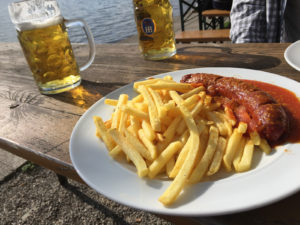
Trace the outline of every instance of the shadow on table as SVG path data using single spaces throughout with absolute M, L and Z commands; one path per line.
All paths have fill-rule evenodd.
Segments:
M 78 106 L 86 110 L 87 109 L 97 101 L 104 96 L 111 92 L 113 86 L 115 89 L 124 85 L 126 85 L 126 83 L 105 83 L 105 84 L 86 80 L 82 80 L 81 84 L 77 87 L 69 91 L 54 95 L 52 97 L 60 101 L 62 101 L 73 105 Z
M 233 53 L 231 48 L 227 47 L 201 46 L 193 46 L 189 47 L 177 48 L 177 54 L 173 57 L 165 61 L 167 62 L 187 64 L 191 64 L 203 67 L 233 67 L 253 69 L 259 70 L 262 69 L 266 69 L 278 66 L 281 62 L 281 60 L 275 57 L 269 56 L 258 55 L 243 53 Z M 220 53 L 216 53 L 216 49 L 218 49 Z

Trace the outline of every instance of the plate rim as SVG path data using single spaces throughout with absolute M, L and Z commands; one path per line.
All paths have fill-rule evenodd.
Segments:
M 300 71 L 300 65 L 296 65 L 290 58 L 289 54 L 292 49 L 297 45 L 299 45 L 299 50 L 300 48 L 300 40 L 297 41 L 289 45 L 286 49 L 284 53 L 284 57 L 287 63 L 292 67 L 298 71 Z
M 237 209 L 214 212 L 213 211 L 204 213 L 198 212 L 187 213 L 173 212 L 166 208 L 168 210 L 151 209 L 142 207 L 138 207 L 133 204 L 129 204 L 128 202 L 121 201 L 110 196 L 104 195 L 106 197 L 121 204 L 126 205 L 130 207 L 154 213 L 168 215 L 193 216 L 211 216 L 228 214 L 233 213 L 240 212 L 260 207 L 267 205 L 280 200 L 289 196 L 299 191 L 300 189 L 300 183 L 299 181 L 298 186 L 286 193 L 279 196 L 275 197 L 268 201 L 263 203 L 255 204 Z M 122 90 L 132 86 L 133 82 L 123 86 L 111 92 L 93 104 L 80 118 L 77 122 L 73 129 L 70 140 L 69 145 L 69 151 L 72 164 L 78 174 L 88 185 L 99 193 L 103 194 L 89 180 L 86 180 L 85 176 L 77 166 L 74 162 L 73 154 L 72 153 L 74 150 L 73 144 L 74 134 L 84 119 L 86 115 L 94 109 L 103 101 L 109 96 L 113 95 L 120 92 Z M 209 69 L 216 70 L 214 69 L 220 70 L 224 69 L 225 70 L 235 70 L 251 72 L 256 72 L 269 74 L 276 77 L 280 77 L 280 79 L 285 79 L 293 82 L 297 82 L 297 86 L 299 83 L 298 82 L 289 78 L 281 76 L 277 74 L 272 73 L 258 70 L 249 69 L 232 67 L 205 67 L 201 68 L 195 68 L 175 71 L 162 73 L 152 76 L 148 77 L 158 77 L 174 73 L 190 73 L 199 70 L 211 70 Z M 147 79 L 145 78 L 140 80 Z M 157 201 L 157 199 L 154 200 Z

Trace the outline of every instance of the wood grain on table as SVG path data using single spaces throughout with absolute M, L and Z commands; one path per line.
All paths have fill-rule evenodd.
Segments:
M 236 67 L 268 71 L 300 81 L 300 73 L 289 66 L 284 59 L 283 54 L 289 44 L 185 44 L 177 45 L 177 54 L 172 58 L 160 61 L 147 61 L 141 58 L 137 44 L 105 44 L 96 46 L 97 50 L 95 61 L 90 68 L 82 72 L 82 84 L 71 91 L 55 95 L 41 95 L 37 89 L 20 47 L 18 43 L 0 43 L 0 147 L 26 159 L 52 170 L 61 175 L 83 182 L 75 171 L 70 160 L 68 147 L 71 133 L 80 116 L 94 103 L 102 97 L 114 90 L 122 86 L 137 80 L 154 75 L 171 71 L 202 67 Z M 229 225 L 244 224 L 286 224 L 293 225 L 300 224 L 300 192 L 292 196 L 269 206 L 264 207 L 246 212 L 223 216 L 200 218 L 171 217 L 161 216 L 178 224 L 224 224 Z M 73 49 L 80 65 L 84 62 L 87 56 L 87 46 L 78 43 Z M 228 204 L 232 201 L 228 198 Z

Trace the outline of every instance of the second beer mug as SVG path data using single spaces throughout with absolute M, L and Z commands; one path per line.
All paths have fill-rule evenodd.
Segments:
M 11 19 L 15 26 L 18 34 L 18 38 L 28 63 L 41 93 L 46 94 L 54 94 L 66 91 L 79 85 L 81 81 L 79 72 L 90 66 L 94 59 L 95 55 L 95 44 L 91 32 L 83 20 L 65 20 L 62 16 L 56 0 L 28 0 L 12 3 L 8 7 Z M 88 62 L 83 66 L 79 68 L 75 59 L 66 28 L 75 26 L 79 26 L 83 28 L 87 36 L 89 44 L 90 50 Z
M 174 35 L 173 25 L 172 10 L 172 6 L 168 0 L 133 0 L 134 9 L 136 22 L 139 38 L 139 44 L 141 51 L 143 55 L 146 59 L 156 60 L 168 58 L 176 54 L 175 40 Z

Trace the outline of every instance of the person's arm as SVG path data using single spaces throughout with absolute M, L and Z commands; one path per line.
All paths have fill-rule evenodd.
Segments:
M 233 2 L 230 16 L 231 24 L 230 37 L 232 42 L 235 43 L 261 42 L 267 42 L 267 38 L 266 31 L 267 33 L 266 18 L 266 0 L 233 0 Z

